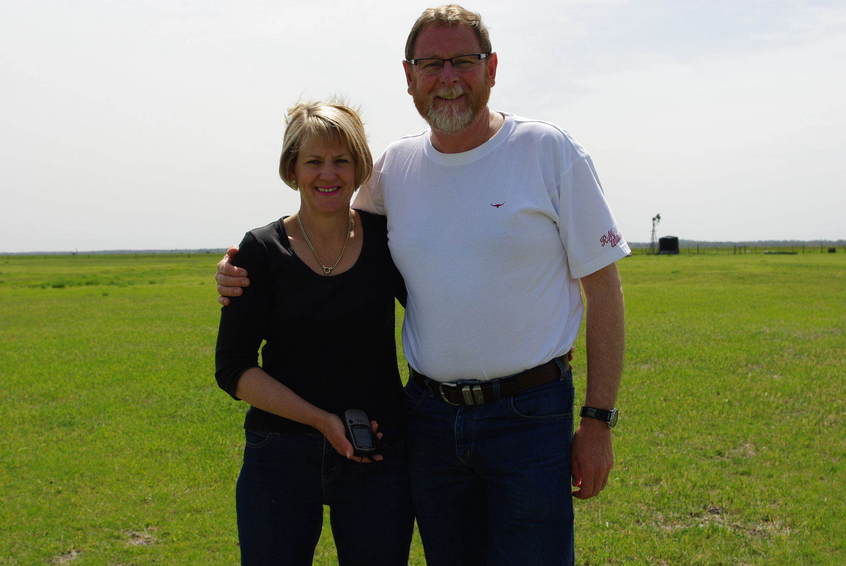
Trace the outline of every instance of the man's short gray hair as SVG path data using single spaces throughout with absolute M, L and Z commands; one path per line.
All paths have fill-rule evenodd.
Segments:
M 417 37 L 423 29 L 431 24 L 449 27 L 464 25 L 470 28 L 475 34 L 479 42 L 481 51 L 485 53 L 490 53 L 492 49 L 488 31 L 479 14 L 468 10 L 459 5 L 451 4 L 426 9 L 415 22 L 408 36 L 405 48 L 405 60 L 414 59 L 414 49 Z

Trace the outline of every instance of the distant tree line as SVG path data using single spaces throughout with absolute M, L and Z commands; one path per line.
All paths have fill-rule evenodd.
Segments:
M 679 239 L 679 243 L 680 247 L 728 247 L 741 246 L 758 248 L 770 246 L 771 247 L 793 247 L 793 248 L 826 246 L 835 247 L 842 247 L 846 246 L 846 240 L 842 239 L 836 240 L 770 240 L 748 241 L 703 241 Z M 628 242 L 629 246 L 633 248 L 649 248 L 650 242 Z
M 681 254 L 765 254 L 769 253 L 778 254 L 827 253 L 831 252 L 846 253 L 846 240 L 812 240 L 808 241 L 788 240 L 772 240 L 728 242 L 685 240 L 679 239 L 679 250 Z M 650 242 L 629 242 L 633 254 L 641 255 L 650 253 Z

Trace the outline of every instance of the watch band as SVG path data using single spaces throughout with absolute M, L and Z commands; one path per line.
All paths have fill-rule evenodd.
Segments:
M 618 410 L 615 408 L 608 410 L 585 406 L 582 406 L 580 414 L 581 417 L 591 418 L 605 422 L 610 429 L 617 425 L 618 418 Z

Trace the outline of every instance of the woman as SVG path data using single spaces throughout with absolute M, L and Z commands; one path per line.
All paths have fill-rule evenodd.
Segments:
M 249 271 L 252 285 L 222 310 L 216 356 L 216 376 L 221 389 L 251 405 L 245 420 L 246 448 L 236 491 L 238 526 L 243 564 L 309 565 L 322 528 L 323 504 L 328 504 L 340 564 L 406 565 L 413 523 L 404 449 L 404 406 L 394 344 L 394 296 L 405 291 L 388 252 L 385 218 L 350 209 L 350 200 L 357 187 L 369 176 L 373 166 L 361 121 L 354 111 L 342 105 L 315 103 L 298 105 L 289 110 L 280 163 L 282 180 L 300 193 L 300 206 L 297 213 L 246 233 L 235 262 Z M 340 417 L 346 409 L 363 409 L 379 429 L 381 455 L 368 460 L 354 455 Z M 264 339 L 260 365 L 256 353 Z

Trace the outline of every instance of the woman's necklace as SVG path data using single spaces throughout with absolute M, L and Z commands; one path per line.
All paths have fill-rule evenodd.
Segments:
M 324 275 L 330 275 L 336 269 L 342 258 L 352 233 L 354 226 L 354 214 L 350 212 L 347 232 L 347 236 L 340 252 L 336 260 L 333 265 L 326 265 L 322 263 L 317 253 L 301 220 L 299 212 L 296 216 L 299 227 L 302 232 L 308 247 L 322 270 Z

